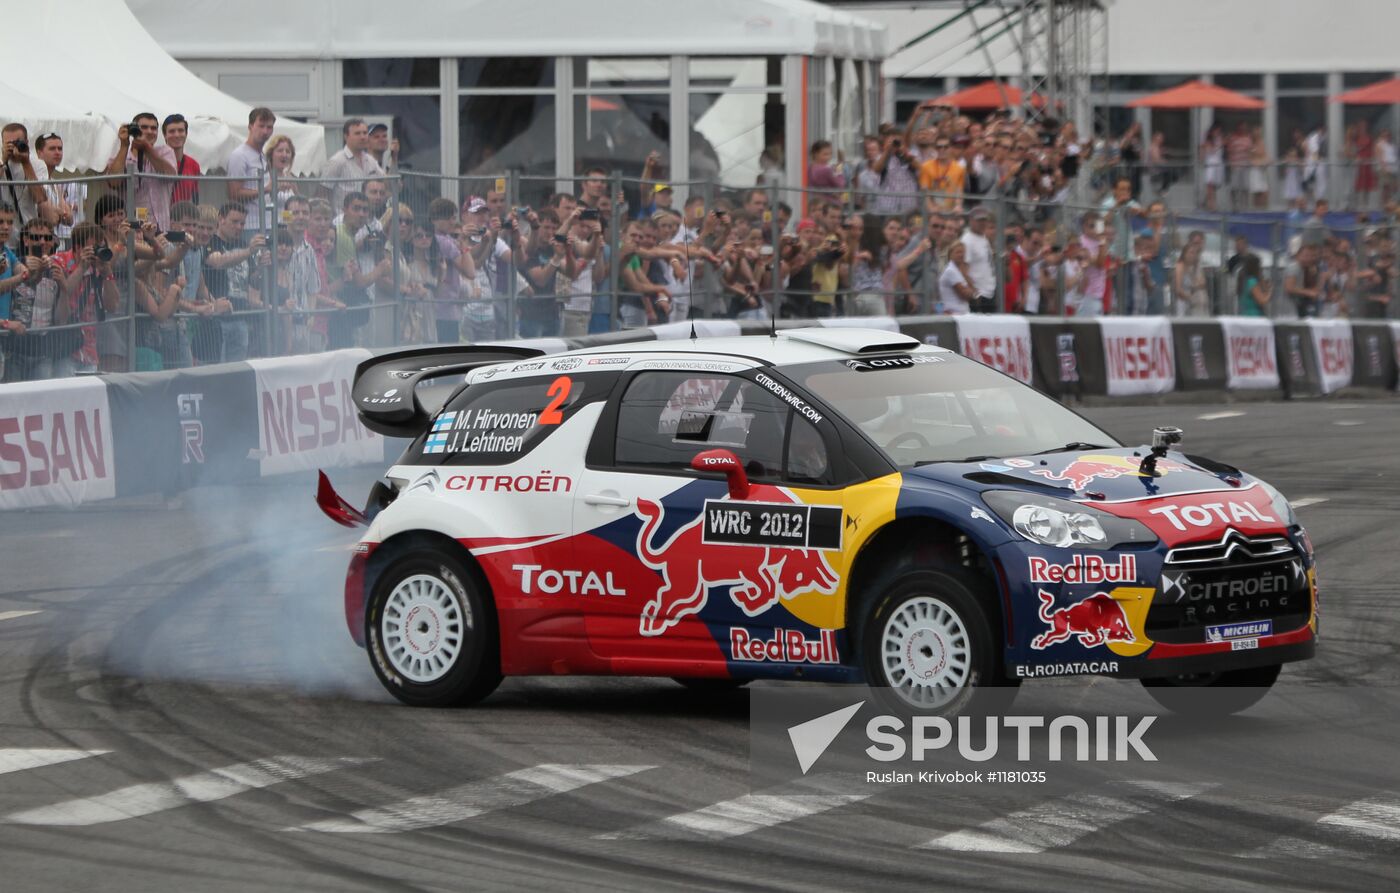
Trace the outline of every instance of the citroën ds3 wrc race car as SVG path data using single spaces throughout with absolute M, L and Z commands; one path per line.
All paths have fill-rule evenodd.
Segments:
M 1008 697 L 1025 678 L 1077 675 L 1136 677 L 1166 706 L 1188 711 L 1200 686 L 1236 693 L 1210 710 L 1240 710 L 1262 697 L 1286 663 L 1313 656 L 1317 628 L 1313 548 L 1288 503 L 1274 487 L 1231 466 L 1172 450 L 1181 432 L 1157 428 L 1153 444 L 1130 448 L 1051 398 L 972 360 L 896 333 L 813 327 L 757 336 L 616 344 L 551 355 L 523 346 L 448 346 L 387 353 L 359 365 L 352 394 L 363 422 L 380 434 L 413 439 L 360 511 L 335 494 L 323 474 L 318 500 L 328 515 L 347 526 L 366 526 L 346 575 L 344 601 L 348 627 L 384 686 L 405 704 L 439 706 L 478 701 L 509 675 L 599 674 L 672 677 L 692 687 L 727 687 L 762 678 L 865 682 L 895 709 L 950 715 Z

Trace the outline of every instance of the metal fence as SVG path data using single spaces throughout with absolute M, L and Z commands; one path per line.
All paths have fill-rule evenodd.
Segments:
M 655 182 L 612 174 L 577 177 L 448 177 L 410 172 L 363 180 L 287 178 L 270 169 L 254 180 L 201 176 L 196 201 L 175 201 L 181 178 L 134 174 L 15 184 L 17 189 L 87 187 L 58 243 L 14 236 L 15 265 L 29 272 L 0 271 L 0 358 L 5 382 L 103 371 L 154 370 L 353 346 L 373 347 L 579 335 L 695 318 L 810 318 L 956 312 L 1020 312 L 1044 315 L 1161 314 L 1184 316 L 1248 313 L 1283 319 L 1311 315 L 1387 316 L 1396 293 L 1394 221 L 1265 212 L 1185 212 L 1145 198 L 1125 203 L 1067 190 L 1054 201 L 1033 201 L 1011 189 L 977 197 L 915 190 L 730 188 L 711 182 Z M 35 208 L 21 209 L 32 229 Z

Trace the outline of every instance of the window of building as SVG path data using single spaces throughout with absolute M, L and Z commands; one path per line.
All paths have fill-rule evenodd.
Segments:
M 1369 72 L 1345 72 L 1342 77 L 1344 89 L 1351 89 L 1364 86 L 1394 77 L 1394 73 L 1385 71 L 1371 71 Z
M 458 87 L 464 90 L 526 88 L 552 88 L 555 83 L 555 57 L 491 57 L 487 58 L 468 58 L 458 60 Z
M 690 145 L 691 175 L 693 179 L 716 180 L 731 188 L 752 187 L 761 180 L 780 182 L 784 163 L 785 106 L 781 94 L 747 93 L 705 93 L 692 93 L 690 100 Z
M 1263 79 L 1261 74 L 1218 74 L 1214 76 L 1214 83 L 1218 86 L 1228 89 L 1247 93 L 1261 91 L 1263 87 Z
M 746 88 L 782 88 L 782 58 L 777 56 L 767 57 L 695 57 L 688 61 L 690 89 L 727 90 Z
M 670 61 L 666 58 L 620 57 L 616 58 L 574 58 L 575 84 L 579 89 L 612 89 L 628 91 L 643 89 L 669 90 L 671 79 Z
M 435 58 L 407 58 L 403 59 L 348 59 L 343 61 L 342 75 L 344 88 L 379 90 L 388 89 L 437 87 L 439 83 L 439 60 Z
M 491 93 L 461 95 L 458 101 L 459 173 L 465 176 L 492 176 L 510 171 L 527 176 L 552 177 L 555 172 L 556 143 L 555 104 L 553 95 L 523 95 Z
M 1326 89 L 1326 75 L 1322 73 L 1279 73 L 1276 77 L 1277 89 L 1281 91 L 1286 90 L 1315 90 L 1322 91 Z
M 648 153 L 658 152 L 664 160 L 668 158 L 672 128 L 669 93 L 622 93 L 600 92 L 574 95 L 574 157 L 576 173 L 581 173 L 594 165 L 621 172 L 624 177 L 634 178 L 640 175 Z

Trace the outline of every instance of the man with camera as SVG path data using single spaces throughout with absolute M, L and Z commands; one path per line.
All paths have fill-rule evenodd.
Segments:
M 31 219 L 23 228 L 21 235 L 21 266 L 18 272 L 19 283 L 11 293 L 11 330 L 6 360 L 6 375 L 8 381 L 24 381 L 70 376 L 74 372 L 70 354 L 77 348 L 80 334 L 77 330 L 49 332 L 50 327 L 68 324 L 71 307 L 62 298 L 63 264 L 54 256 L 55 242 L 53 227 L 41 219 Z
M 144 112 L 135 116 L 132 123 L 124 125 L 119 129 L 119 149 L 107 165 L 106 172 L 110 174 L 136 174 L 135 199 L 138 220 L 144 223 L 139 209 L 146 208 L 160 230 L 168 229 L 170 222 L 170 212 L 175 181 L 154 178 L 140 174 L 173 175 L 176 171 L 175 154 L 168 146 L 155 144 L 160 129 L 155 114 Z M 113 188 L 123 188 L 124 181 L 117 179 L 108 181 Z
M 364 193 L 355 191 L 347 195 L 342 206 L 341 223 L 337 229 L 334 261 L 328 264 L 328 273 L 338 281 L 337 298 L 351 311 L 337 314 L 330 320 L 329 337 L 331 349 L 353 346 L 357 331 L 369 321 L 369 312 L 366 308 L 375 302 L 374 282 L 393 270 L 386 251 L 386 235 L 378 221 L 371 217 L 369 200 Z
M 917 178 L 917 162 L 908 150 L 905 136 L 893 125 L 881 126 L 882 150 L 871 169 L 880 176 L 879 185 L 872 209 L 874 213 L 883 215 L 906 214 L 916 209 L 919 184 Z
M 45 189 L 39 182 L 49 178 L 48 166 L 40 159 L 31 154 L 26 126 L 19 123 L 9 123 L 0 130 L 0 145 L 3 149 L 4 199 L 17 212 L 19 226 L 36 217 L 46 220 L 52 225 L 58 221 L 58 214 Z M 17 233 L 8 242 L 13 246 L 18 246 Z
M 265 238 L 261 233 L 254 233 L 244 245 L 245 208 L 240 202 L 227 202 L 220 208 L 218 222 L 204 261 L 203 279 L 210 295 L 218 304 L 221 298 L 227 302 L 227 311 L 217 320 L 221 336 L 221 362 L 236 362 L 247 359 L 250 329 L 247 319 L 230 315 L 262 309 L 257 279 L 262 267 L 271 261 Z

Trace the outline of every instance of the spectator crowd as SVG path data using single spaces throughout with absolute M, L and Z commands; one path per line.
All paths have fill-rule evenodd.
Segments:
M 1386 210 L 1339 233 L 1323 199 L 1306 206 L 1312 184 L 1300 159 L 1286 258 L 1255 250 L 1246 233 L 1237 234 L 1232 251 L 1200 229 L 1179 226 L 1159 194 L 1172 185 L 1157 167 L 1159 140 L 1143 152 L 1135 127 L 1116 140 L 1082 139 L 1072 124 L 993 115 L 979 121 L 936 107 L 921 107 L 903 129 L 889 123 L 862 140 L 859 159 L 840 159 L 825 140 L 810 146 L 803 191 L 765 185 L 733 192 L 691 188 L 683 199 L 666 179 L 659 154 L 620 193 L 606 169 L 585 170 L 578 188 L 515 206 L 501 187 L 461 197 L 451 190 L 402 202 L 393 181 L 398 150 L 386 127 L 351 118 L 343 127 L 344 143 L 318 181 L 291 176 L 297 149 L 265 107 L 252 110 L 247 139 L 225 159 L 194 159 L 185 152 L 187 121 L 180 115 L 141 114 L 121 129 L 119 148 L 96 182 L 50 178 L 63 161 L 63 137 L 9 124 L 1 132 L 6 183 L 0 190 L 0 367 L 5 382 L 96 372 L 172 368 L 374 343 L 406 344 L 568 336 L 702 318 L 761 319 L 1000 312 L 1044 315 L 1159 314 L 1202 316 L 1225 311 L 1259 315 L 1386 317 L 1395 287 L 1396 212 L 1386 179 L 1373 170 L 1372 189 L 1385 190 Z M 1249 205 L 1259 138 L 1245 127 L 1228 137 L 1212 132 L 1203 148 L 1207 183 Z M 1384 157 L 1384 136 L 1365 144 L 1372 158 Z

